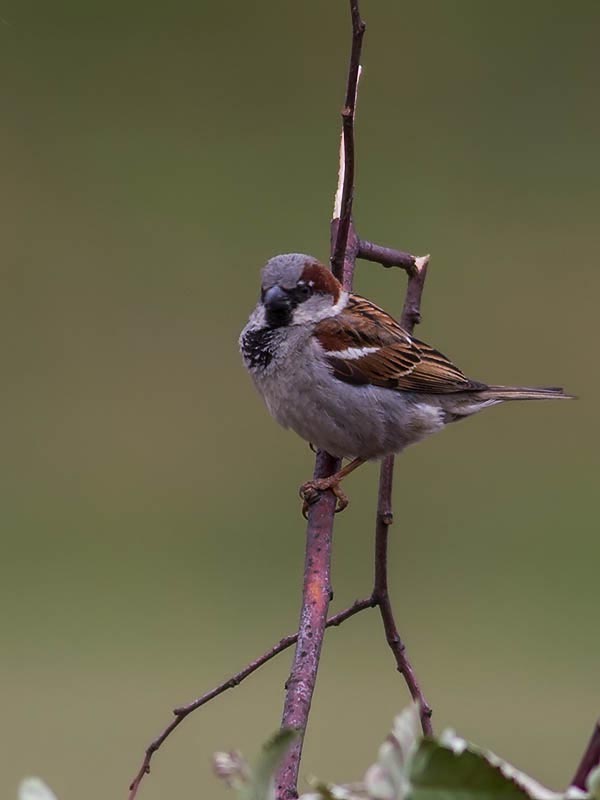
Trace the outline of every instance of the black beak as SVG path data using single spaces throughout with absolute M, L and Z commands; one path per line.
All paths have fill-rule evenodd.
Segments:
M 263 301 L 265 308 L 269 311 L 279 312 L 283 311 L 291 306 L 291 300 L 288 293 L 282 289 L 277 285 L 270 287 L 264 294 Z
M 263 295 L 262 299 L 266 312 L 266 319 L 270 327 L 280 327 L 289 324 L 291 319 L 293 303 L 290 294 L 277 285 L 268 289 Z

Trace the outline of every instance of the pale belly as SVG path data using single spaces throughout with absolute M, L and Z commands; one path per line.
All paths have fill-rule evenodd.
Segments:
M 420 440 L 444 427 L 443 416 L 438 405 L 429 403 L 418 395 L 397 392 L 379 387 L 364 387 L 338 383 L 328 375 L 298 375 L 295 380 L 283 381 L 266 378 L 255 381 L 272 415 L 283 427 L 292 429 L 302 438 L 317 447 L 340 457 L 372 459 L 399 452 L 405 447 Z

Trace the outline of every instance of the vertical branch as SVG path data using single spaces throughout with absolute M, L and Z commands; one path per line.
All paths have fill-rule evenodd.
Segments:
M 394 456 L 390 455 L 383 459 L 380 471 L 375 539 L 375 570 L 373 596 L 379 608 L 387 641 L 395 659 L 397 669 L 403 676 L 413 700 L 419 703 L 421 726 L 425 735 L 432 735 L 431 719 L 432 711 L 425 698 L 415 673 L 405 653 L 405 646 L 399 634 L 388 592 L 388 551 L 389 527 L 393 523 L 392 494 L 394 463 Z M 415 258 L 413 265 L 406 267 L 409 277 L 401 319 L 401 324 L 410 334 L 420 319 L 420 306 L 429 257 Z
M 305 731 L 308 720 L 317 674 L 331 593 L 330 576 L 333 527 L 336 499 L 332 492 L 325 492 L 309 509 L 306 542 L 302 604 L 296 648 L 290 675 L 285 686 L 286 691 L 282 721 L 282 728 L 293 728 L 300 731 L 300 735 L 284 757 L 276 779 L 277 800 L 288 800 L 297 797 L 296 787 Z M 331 474 L 338 468 L 339 460 L 320 450 L 316 458 L 314 477 L 322 477 Z
M 351 283 L 351 274 L 348 282 L 348 271 L 344 269 L 344 261 L 351 224 L 354 189 L 355 156 L 354 139 L 354 125 L 358 85 L 360 74 L 360 62 L 363 38 L 366 26 L 360 15 L 358 0 L 350 0 L 350 9 L 353 31 L 344 108 L 342 110 L 342 146 L 340 156 L 340 172 L 333 217 L 334 242 L 332 247 L 331 264 L 334 275 L 344 284 Z M 344 285 L 347 290 L 350 285 Z M 340 220 L 336 226 L 336 219 Z
M 414 266 L 408 270 L 409 278 L 401 318 L 401 324 L 411 335 L 415 325 L 420 323 L 421 319 L 421 300 L 425 282 L 429 260 L 429 256 L 415 258 Z
M 387 571 L 388 537 L 389 528 L 393 520 L 391 500 L 394 460 L 394 456 L 388 456 L 383 460 L 380 472 L 375 544 L 375 572 L 374 597 L 379 608 L 386 636 L 386 640 L 394 656 L 397 669 L 403 676 L 413 700 L 418 702 L 422 729 L 425 735 L 432 735 L 431 719 L 432 711 L 426 701 L 415 673 L 405 653 L 405 646 L 400 637 L 394 616 L 388 592 Z
M 276 779 L 276 800 L 290 800 L 297 797 L 297 783 L 304 738 L 316 681 L 329 604 L 331 596 L 330 576 L 333 527 L 336 499 L 332 492 L 324 492 L 309 509 L 306 542 L 302 603 L 297 643 L 290 676 L 287 682 L 282 721 L 282 728 L 294 728 L 300 731 L 299 737 L 284 758 Z M 360 58 L 365 25 L 360 16 L 358 0 L 350 0 L 352 23 L 352 43 L 345 102 L 342 112 L 342 140 L 339 175 L 331 229 L 332 237 L 331 263 L 334 274 L 343 284 L 346 291 L 351 289 L 358 242 L 351 223 L 354 182 L 354 122 L 360 66 Z M 317 453 L 314 478 L 328 477 L 339 468 L 339 460 L 324 452 Z

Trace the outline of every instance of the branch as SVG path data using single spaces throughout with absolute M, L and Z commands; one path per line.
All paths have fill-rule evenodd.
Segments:
M 352 22 L 352 42 L 348 73 L 345 104 L 342 110 L 342 141 L 343 161 L 340 156 L 340 170 L 338 190 L 334 207 L 334 224 L 338 217 L 340 221 L 335 230 L 335 240 L 331 255 L 331 264 L 333 273 L 348 289 L 352 279 L 347 280 L 347 272 L 344 268 L 344 261 L 351 223 L 354 188 L 355 156 L 354 147 L 354 127 L 357 91 L 360 74 L 360 61 L 363 38 L 366 26 L 360 15 L 358 0 L 350 0 L 350 10 Z
M 152 757 L 170 735 L 183 721 L 191 713 L 226 691 L 235 687 L 277 655 L 287 649 L 298 641 L 298 633 L 283 637 L 277 644 L 229 678 L 187 705 L 174 709 L 175 718 L 150 744 L 145 751 L 145 755 L 139 770 L 130 786 L 129 800 L 134 800 L 144 776 L 149 773 Z M 374 607 L 375 603 L 372 596 L 355 602 L 350 606 L 329 618 L 326 623 L 326 627 L 336 627 L 353 616 L 368 608 Z
M 379 608 L 386 636 L 386 640 L 395 658 L 397 669 L 403 676 L 413 700 L 418 702 L 422 729 L 425 735 L 432 735 L 431 719 L 432 711 L 424 696 L 415 673 L 406 655 L 405 646 L 400 637 L 389 597 L 387 572 L 389 527 L 393 522 L 392 498 L 394 455 L 383 458 L 380 473 L 375 540 L 375 573 L 373 595 Z M 401 324 L 410 334 L 420 319 L 420 306 L 429 258 L 429 256 L 418 258 L 403 252 L 379 247 L 367 242 L 360 242 L 359 251 L 363 257 L 381 262 L 381 258 L 385 258 L 388 266 L 401 266 L 407 270 L 409 277 L 401 319 Z
M 430 255 L 415 258 L 414 270 L 409 273 L 409 279 L 404 302 L 401 318 L 401 324 L 411 335 L 415 325 L 420 323 L 421 319 L 421 301 Z
M 394 267 L 399 267 L 407 270 L 408 274 L 412 274 L 417 261 L 416 257 L 408 253 L 391 248 L 381 246 L 365 240 L 360 240 L 359 245 L 358 257 L 365 260 L 378 263 L 387 268 Z
M 590 773 L 596 766 L 600 766 L 600 718 L 596 723 L 591 737 L 571 784 L 571 786 L 576 787 L 583 790 L 587 789 L 586 783 Z
M 392 521 L 391 500 L 393 457 L 388 457 L 382 467 L 377 518 L 375 580 L 372 595 L 328 619 L 327 612 L 331 596 L 330 577 L 333 524 L 336 499 L 330 491 L 323 493 L 309 509 L 308 518 L 302 604 L 298 633 L 283 638 L 271 649 L 210 691 L 189 704 L 174 710 L 175 718 L 147 748 L 140 768 L 130 787 L 129 800 L 134 800 L 144 776 L 149 773 L 152 756 L 188 715 L 224 692 L 238 685 L 247 677 L 285 649 L 296 643 L 294 660 L 286 688 L 282 726 L 300 729 L 301 736 L 284 759 L 277 780 L 277 800 L 295 799 L 300 757 L 316 679 L 325 628 L 338 625 L 369 607 L 379 606 L 386 633 L 386 637 L 413 698 L 420 702 L 424 733 L 431 733 L 430 709 L 424 698 L 399 636 L 388 596 L 387 579 L 387 558 L 388 528 Z M 403 325 L 409 330 L 420 320 L 420 303 L 428 260 L 358 239 L 352 221 L 355 161 L 354 154 L 354 125 L 362 43 L 365 25 L 360 16 L 358 0 L 349 0 L 352 19 L 352 44 L 342 125 L 339 178 L 331 227 L 331 268 L 346 290 L 351 291 L 356 257 L 378 262 L 386 266 L 400 266 L 408 272 L 409 280 L 402 318 Z M 314 478 L 327 477 L 339 468 L 339 461 L 323 451 L 316 458 Z
M 337 498 L 329 491 L 322 494 L 308 511 L 302 603 L 296 648 L 290 675 L 285 685 L 286 690 L 281 727 L 300 730 L 299 736 L 284 757 L 276 779 L 277 795 L 278 800 L 286 800 L 297 796 L 296 787 L 305 729 L 307 725 L 316 680 L 326 621 L 327 612 L 332 592 L 330 584 L 331 555 L 333 535 L 333 520 Z M 317 454 L 314 474 L 315 478 L 328 476 L 339 468 L 339 460 L 320 450 Z
M 401 320 L 401 324 L 411 334 L 414 326 L 421 321 L 420 304 L 430 256 L 417 257 L 408 253 L 391 248 L 381 246 L 365 240 L 357 240 L 357 257 L 380 264 L 387 268 L 398 267 L 405 269 L 409 278 Z
M 309 510 L 305 556 L 305 568 L 298 640 L 290 676 L 287 682 L 281 728 L 295 728 L 301 733 L 284 758 L 276 778 L 276 800 L 289 800 L 296 798 L 299 766 L 317 675 L 329 602 L 332 595 L 330 584 L 331 555 L 336 497 L 329 491 L 322 494 Z M 354 184 L 354 123 L 360 67 L 360 58 L 365 25 L 360 16 L 358 0 L 349 0 L 352 23 L 352 42 L 344 107 L 342 111 L 342 139 L 338 180 L 331 230 L 331 263 L 333 272 L 347 291 L 351 290 L 358 244 L 352 225 L 352 211 Z M 322 451 L 317 453 L 314 478 L 327 477 L 339 469 L 341 461 Z
M 380 475 L 375 544 L 375 580 L 373 594 L 379 608 L 386 636 L 386 640 L 394 656 L 397 669 L 403 676 L 413 700 L 418 702 L 422 729 L 425 735 L 432 735 L 431 715 L 432 711 L 424 696 L 417 678 L 405 651 L 405 646 L 400 637 L 394 616 L 388 592 L 387 571 L 388 533 L 393 520 L 391 500 L 394 460 L 394 456 L 387 456 L 382 463 Z

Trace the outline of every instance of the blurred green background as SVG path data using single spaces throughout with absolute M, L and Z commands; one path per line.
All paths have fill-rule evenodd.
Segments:
M 313 468 L 309 448 L 271 422 L 240 363 L 236 338 L 257 296 L 258 269 L 272 254 L 299 249 L 326 260 L 349 32 L 345 1 L 295 3 L 99 2 L 5 0 L 0 13 L 2 266 L 3 417 L 0 701 L 4 719 L 0 760 L 0 796 L 11 798 L 22 775 L 40 773 L 63 800 L 122 798 L 148 741 L 168 722 L 171 708 L 205 691 L 297 625 L 304 528 L 296 492 Z M 358 118 L 357 226 L 363 237 L 432 256 L 420 336 L 440 347 L 476 378 L 498 382 L 563 384 L 582 398 L 575 404 L 515 404 L 483 414 L 406 453 L 397 469 L 390 583 L 401 629 L 441 728 L 449 724 L 558 788 L 569 782 L 599 709 L 597 476 L 598 472 L 598 203 L 600 199 L 598 2 L 363 2 L 368 27 Z M 373 611 L 328 634 L 301 775 L 343 780 L 359 778 L 406 696 Z M 250 756 L 278 724 L 290 653 L 186 721 L 157 757 L 140 798 L 228 797 L 211 773 L 210 754 L 237 746 Z M 334 563 L 335 609 L 369 591 L 377 471 L 373 464 L 348 480 L 351 508 L 337 519 Z M 399 310 L 405 281 L 402 272 L 361 264 L 356 287 L 392 310 Z

